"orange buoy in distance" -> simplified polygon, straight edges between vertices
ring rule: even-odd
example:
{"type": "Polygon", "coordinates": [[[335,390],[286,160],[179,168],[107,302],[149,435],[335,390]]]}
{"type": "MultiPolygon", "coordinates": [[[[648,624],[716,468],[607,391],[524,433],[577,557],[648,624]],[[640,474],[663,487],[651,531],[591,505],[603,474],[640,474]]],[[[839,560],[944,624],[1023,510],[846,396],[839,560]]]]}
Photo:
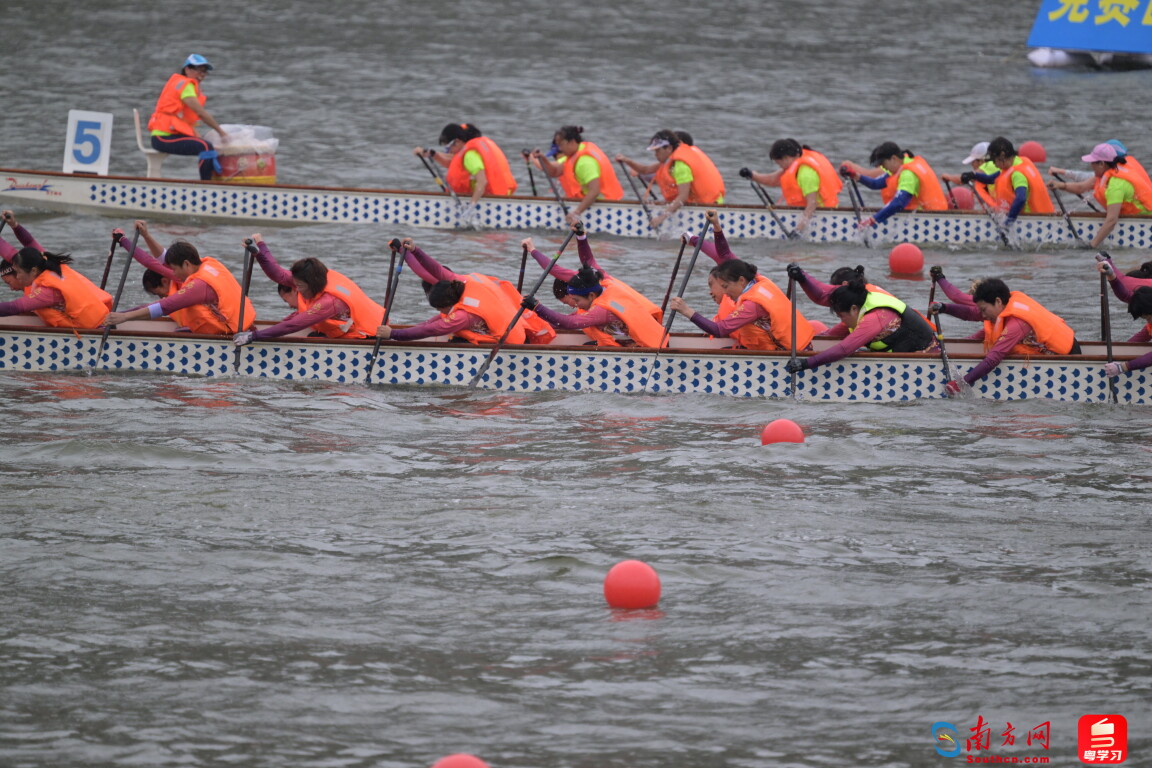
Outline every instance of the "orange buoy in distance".
{"type": "Polygon", "coordinates": [[[472,755],[463,753],[446,756],[442,758],[435,763],[431,768],[489,768],[488,764],[482,760],[472,755]]]}
{"type": "Polygon", "coordinates": [[[922,271],[924,260],[921,249],[916,245],[909,243],[901,243],[891,250],[889,256],[890,269],[893,274],[914,274],[922,271]]]}
{"type": "Polygon", "coordinates": [[[1047,157],[1045,148],[1037,141],[1030,140],[1025,142],[1019,147],[1018,154],[1031,160],[1035,163],[1040,163],[1045,162],[1047,157]]]}
{"type": "Polygon", "coordinates": [[[800,443],[805,442],[805,435],[800,426],[793,421],[786,419],[778,419],[764,426],[761,435],[762,445],[785,442],[800,443]]]}
{"type": "Polygon", "coordinates": [[[610,569],[605,578],[603,587],[606,600],[611,607],[625,609],[642,609],[655,607],[659,601],[661,593],[661,583],[656,571],[645,562],[634,560],[627,560],[618,563],[610,569]]]}

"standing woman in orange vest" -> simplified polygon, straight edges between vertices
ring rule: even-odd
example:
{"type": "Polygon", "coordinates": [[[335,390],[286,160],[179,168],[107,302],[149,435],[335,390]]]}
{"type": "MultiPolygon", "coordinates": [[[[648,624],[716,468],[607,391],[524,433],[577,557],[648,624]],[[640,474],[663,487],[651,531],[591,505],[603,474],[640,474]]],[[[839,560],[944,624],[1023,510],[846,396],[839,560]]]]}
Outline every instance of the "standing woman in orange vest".
{"type": "Polygon", "coordinates": [[[795,228],[797,232],[804,232],[818,207],[834,208],[839,205],[838,197],[843,184],[834,167],[824,155],[790,138],[777,140],[770,149],[769,156],[781,169],[771,173],[758,173],[746,168],[740,169],[740,175],[762,184],[780,187],[784,195],[785,205],[805,208],[795,228]]]}
{"type": "Polygon", "coordinates": [[[988,144],[988,158],[998,170],[991,174],[971,171],[961,174],[961,180],[965,185],[971,181],[994,185],[994,193],[999,208],[1007,210],[1005,226],[1011,227],[1021,212],[1055,214],[1055,209],[1042,176],[1032,160],[1017,154],[1016,150],[1010,141],[1004,137],[998,137],[988,144]]]}
{"type": "Polygon", "coordinates": [[[97,287],[89,281],[79,279],[79,273],[63,274],[62,266],[72,263],[70,255],[42,252],[32,247],[24,247],[15,254],[11,261],[17,283],[26,290],[24,296],[16,300],[0,303],[0,316],[34,313],[48,326],[93,329],[101,326],[109,314],[97,287]]]}
{"type": "Polygon", "coordinates": [[[197,122],[202,121],[219,133],[222,141],[227,141],[227,134],[205,108],[206,98],[200,87],[203,80],[214,67],[201,55],[192,53],[186,60],[180,73],[171,75],[160,95],[148,124],[153,149],[170,154],[199,157],[199,173],[201,181],[211,179],[213,171],[221,172],[216,152],[212,144],[196,135],[195,127],[197,122]]]}
{"type": "Polygon", "coordinates": [[[106,325],[118,325],[124,322],[140,319],[155,319],[185,309],[190,310],[183,314],[191,332],[216,335],[233,335],[252,326],[256,313],[249,299],[244,297],[244,328],[238,328],[242,292],[239,282],[221,262],[211,257],[201,257],[196,248],[186,241],[176,241],[165,251],[165,263],[171,270],[173,279],[182,284],[177,292],[157,302],[127,311],[109,313],[106,325]]]}
{"type": "Polygon", "coordinates": [[[509,196],[515,192],[517,185],[505,155],[495,142],[483,135],[479,128],[470,123],[450,123],[443,128],[438,141],[445,148],[443,152],[422,147],[414,147],[414,154],[429,157],[448,169],[445,180],[455,193],[462,196],[469,196],[474,206],[482,196],[509,196]]]}
{"type": "Polygon", "coordinates": [[[858,178],[860,182],[871,189],[879,190],[885,205],[875,214],[860,222],[859,227],[865,229],[884,223],[889,217],[902,210],[914,210],[943,211],[949,207],[944,191],[936,174],[923,157],[902,149],[893,142],[885,142],[873,149],[869,162],[871,166],[879,167],[885,173],[881,176],[866,175],[871,171],[851,162],[842,163],[841,171],[852,178],[858,178]]]}
{"type": "Polygon", "coordinates": [[[233,335],[236,346],[242,346],[256,340],[277,338],[310,328],[317,334],[332,338],[364,339],[375,336],[384,315],[384,307],[372,300],[351,280],[335,270],[330,269],[318,258],[308,257],[297,260],[288,270],[279,265],[258,232],[250,237],[258,247],[257,259],[266,275],[280,287],[291,287],[296,295],[295,311],[282,321],[268,328],[243,332],[233,335]]]}
{"type": "Polygon", "coordinates": [[[639,163],[621,154],[616,154],[615,159],[630,167],[636,175],[655,174],[654,180],[668,204],[666,209],[652,218],[652,227],[657,228],[672,214],[688,203],[707,205],[719,205],[724,203],[725,187],[720,173],[714,164],[703,151],[693,145],[682,142],[676,132],[666,129],[658,132],[653,136],[647,149],[655,154],[655,162],[646,164],[639,163]]]}
{"type": "Polygon", "coordinates": [[[531,157],[543,171],[553,178],[559,178],[566,198],[580,201],[566,216],[567,223],[575,224],[586,211],[598,200],[619,201],[625,196],[609,157],[596,144],[584,140],[582,126],[562,126],[554,136],[553,141],[562,157],[557,161],[553,161],[538,149],[533,150],[531,157]]]}

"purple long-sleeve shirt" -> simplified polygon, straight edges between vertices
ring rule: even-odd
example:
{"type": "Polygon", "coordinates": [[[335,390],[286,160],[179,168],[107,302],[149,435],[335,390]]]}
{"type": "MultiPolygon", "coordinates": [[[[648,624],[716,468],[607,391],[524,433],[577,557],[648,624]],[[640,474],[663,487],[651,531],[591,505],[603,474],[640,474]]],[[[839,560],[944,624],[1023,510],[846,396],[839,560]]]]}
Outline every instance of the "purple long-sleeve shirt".
{"type": "MultiPolygon", "coordinates": [[[[350,317],[351,311],[347,303],[329,294],[324,294],[317,299],[304,312],[293,312],[278,323],[263,329],[253,330],[253,339],[267,339],[280,337],[301,331],[329,319],[350,317]]],[[[296,287],[291,272],[280,265],[276,260],[265,242],[259,242],[257,260],[265,274],[274,282],[280,285],[296,287]]]]}
{"type": "MultiPolygon", "coordinates": [[[[567,330],[580,330],[590,327],[603,327],[611,325],[623,325],[615,315],[601,306],[592,306],[587,311],[568,314],[557,312],[542,305],[537,305],[535,311],[537,315],[555,327],[567,330]]],[[[624,335],[628,334],[625,329],[624,335]]]]}
{"type": "Polygon", "coordinates": [[[405,252],[405,260],[410,268],[422,281],[434,284],[441,281],[463,280],[461,276],[439,263],[420,248],[416,246],[413,250],[405,252]]]}
{"type": "Polygon", "coordinates": [[[397,341],[411,341],[431,337],[445,335],[449,336],[483,322],[482,318],[466,311],[456,310],[448,316],[440,314],[422,323],[406,328],[393,328],[389,339],[397,341]]]}
{"type": "Polygon", "coordinates": [[[55,306],[63,308],[64,304],[64,298],[60,291],[46,286],[34,286],[32,292],[25,296],[11,301],[0,302],[0,316],[7,316],[31,313],[38,309],[45,309],[55,306]]]}
{"type": "MultiPolygon", "coordinates": [[[[967,374],[963,377],[966,383],[971,385],[995,369],[1017,344],[1024,342],[1030,336],[1034,337],[1034,331],[1028,323],[1015,317],[1010,317],[1005,321],[1001,335],[988,352],[983,360],[967,374]]],[[[984,339],[984,330],[982,329],[969,338],[980,340],[984,339]]]]}
{"type": "MultiPolygon", "coordinates": [[[[42,253],[45,252],[43,248],[23,225],[18,225],[11,230],[16,236],[22,247],[31,247],[42,253]]],[[[16,254],[20,249],[14,247],[0,236],[0,256],[6,261],[10,263],[16,254]]]]}
{"type": "MultiPolygon", "coordinates": [[[[158,273],[161,277],[175,281],[178,287],[180,283],[176,279],[170,267],[166,265],[145,249],[137,246],[135,250],[131,251],[132,257],[142,266],[146,269],[158,273]]],[[[131,240],[126,236],[122,236],[119,242],[122,248],[127,251],[132,248],[131,240]]]]}
{"type": "Polygon", "coordinates": [[[868,312],[859,318],[856,328],[850,331],[844,323],[839,323],[826,331],[823,336],[843,339],[839,343],[807,358],[807,367],[811,369],[837,361],[868,345],[886,331],[893,331],[899,327],[901,316],[894,310],[882,307],[868,312]]]}
{"type": "MultiPolygon", "coordinates": [[[[705,240],[701,246],[701,251],[710,257],[719,265],[731,260],[737,259],[736,255],[732,252],[727,240],[722,231],[713,230],[714,237],[712,241],[705,240]]],[[[689,245],[694,246],[701,241],[698,235],[693,235],[689,240],[689,245]]]]}

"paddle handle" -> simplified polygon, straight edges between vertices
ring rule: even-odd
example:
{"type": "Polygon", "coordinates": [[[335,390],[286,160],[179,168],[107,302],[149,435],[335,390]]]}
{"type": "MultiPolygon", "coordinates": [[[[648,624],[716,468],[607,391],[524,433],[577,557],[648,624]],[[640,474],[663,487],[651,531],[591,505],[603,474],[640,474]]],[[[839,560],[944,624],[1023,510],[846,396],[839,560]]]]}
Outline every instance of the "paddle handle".
{"type": "MultiPolygon", "coordinates": [[[[134,253],[140,236],[140,229],[136,228],[129,252],[127,255],[126,260],[113,301],[112,312],[117,311],[133,258],[134,253]]],[[[101,357],[113,326],[110,324],[106,324],[89,370],[89,375],[94,370],[101,357]]]]}
{"type": "Polygon", "coordinates": [[[531,153],[528,149],[523,149],[521,153],[526,164],[533,196],[538,196],[538,192],[534,176],[533,168],[530,157],[531,153]]]}
{"type": "Polygon", "coordinates": [[[680,266],[687,244],[687,240],[682,240],[679,250],[664,298],[661,305],[661,313],[662,317],[666,314],[671,295],[680,266]]]}
{"type": "MultiPolygon", "coordinates": [[[[103,291],[106,287],[112,265],[114,259],[115,251],[119,238],[114,232],[112,235],[112,241],[99,287],[103,291]]],[[[135,254],[130,254],[130,260],[135,254]]],[[[2,227],[2,222],[0,222],[0,227],[2,227]]]]}
{"type": "Polygon", "coordinates": [[[628,180],[633,191],[645,214],[651,226],[652,214],[638,188],[636,184],[635,179],[624,162],[623,160],[617,160],[623,174],[628,180]]]}
{"type": "MultiPolygon", "coordinates": [[[[1110,324],[1110,313],[1107,292],[1107,276],[1101,272],[1100,277],[1101,330],[1101,334],[1106,346],[1106,359],[1108,363],[1114,362],[1112,339],[1110,324]]],[[[1107,377],[1109,385],[1110,396],[1113,403],[1118,402],[1118,392],[1116,379],[1112,377],[1107,377]]]]}

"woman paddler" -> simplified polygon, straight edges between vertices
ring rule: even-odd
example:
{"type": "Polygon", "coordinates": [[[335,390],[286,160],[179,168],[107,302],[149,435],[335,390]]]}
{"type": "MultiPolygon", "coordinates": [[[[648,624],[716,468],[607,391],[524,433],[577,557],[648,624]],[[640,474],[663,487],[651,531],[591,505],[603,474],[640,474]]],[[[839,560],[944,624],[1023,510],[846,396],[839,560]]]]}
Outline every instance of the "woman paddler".
{"type": "MultiPolygon", "coordinates": [[[[1152,287],[1139,287],[1133,293],[1131,299],[1128,303],[1128,311],[1135,320],[1143,320],[1146,324],[1128,341],[1146,343],[1152,340],[1152,287]]],[[[1115,377],[1123,373],[1139,370],[1152,366],[1152,351],[1129,361],[1122,361],[1105,364],[1104,369],[1106,376],[1115,377]]]]}
{"type": "Polygon", "coordinates": [[[829,298],[829,306],[841,321],[822,335],[842,339],[838,344],[809,357],[802,357],[788,361],[785,368],[790,372],[812,369],[837,361],[865,347],[866,351],[900,353],[931,351],[939,347],[934,331],[924,318],[909,306],[890,294],[869,290],[862,277],[857,277],[834,290],[829,298]]]}
{"type": "Polygon", "coordinates": [[[34,313],[48,326],[81,329],[94,329],[103,325],[109,313],[99,289],[86,279],[78,280],[79,274],[73,270],[66,276],[62,268],[71,263],[71,255],[43,252],[33,247],[24,247],[13,256],[10,262],[17,282],[25,291],[25,295],[12,301],[0,302],[0,316],[34,313]]]}
{"type": "Polygon", "coordinates": [[[668,345],[663,326],[653,316],[646,303],[637,300],[616,281],[603,281],[603,274],[584,265],[568,283],[567,292],[577,309],[576,313],[566,315],[551,310],[540,304],[534,296],[526,296],[520,305],[556,327],[567,330],[582,330],[600,346],[626,346],[659,347],[668,345]]]}
{"type": "Polygon", "coordinates": [[[615,160],[631,168],[633,175],[641,176],[654,174],[653,181],[658,187],[667,204],[665,209],[653,217],[651,223],[657,229],[667,218],[688,203],[710,205],[720,205],[724,203],[725,187],[721,174],[708,156],[693,144],[684,142],[675,131],[665,129],[657,132],[651,139],[647,149],[655,154],[655,163],[640,163],[621,154],[615,155],[615,160]]]}
{"type": "Polygon", "coordinates": [[[430,157],[447,169],[445,181],[457,195],[469,197],[472,204],[476,204],[482,196],[504,197],[514,193],[518,187],[505,154],[493,140],[484,136],[478,127],[470,123],[450,123],[445,126],[439,137],[439,142],[443,147],[443,152],[418,146],[412,151],[418,156],[430,157]]]}
{"type": "Polygon", "coordinates": [[[970,171],[961,174],[961,181],[966,184],[972,181],[992,185],[998,208],[1006,211],[1005,225],[1011,227],[1021,212],[1050,214],[1055,212],[1046,184],[1032,160],[1018,154],[1011,142],[1004,137],[997,137],[989,143],[987,158],[996,166],[996,172],[992,174],[970,171]]]}
{"type": "Polygon", "coordinates": [[[839,204],[839,196],[843,183],[836,170],[826,156],[791,138],[777,140],[769,149],[769,157],[780,169],[769,173],[756,172],[746,168],[740,168],[740,175],[761,184],[780,187],[783,193],[785,206],[805,208],[794,229],[798,232],[805,232],[817,208],[836,208],[839,204]]]}
{"type": "Polygon", "coordinates": [[[1082,192],[1092,188],[1095,197],[1105,208],[1105,220],[1089,243],[1091,248],[1098,248],[1113,230],[1120,216],[1152,216],[1152,181],[1142,167],[1122,154],[1112,142],[1105,142],[1094,147],[1089,154],[1082,156],[1083,161],[1090,164],[1094,178],[1083,183],[1051,180],[1047,184],[1054,189],[1065,189],[1075,192],[1082,192]]]}
{"type": "Polygon", "coordinates": [[[361,339],[375,336],[383,319],[385,308],[365,294],[356,283],[342,274],[329,268],[319,258],[307,257],[295,261],[289,269],[284,269],[275,259],[259,233],[250,236],[258,249],[257,259],[264,273],[279,287],[292,287],[296,294],[296,311],[271,327],[242,332],[234,335],[234,343],[239,347],[253,341],[281,337],[311,328],[314,335],[332,338],[361,339]]]}
{"type": "MultiPolygon", "coordinates": [[[[1097,270],[1106,277],[1112,290],[1116,297],[1127,305],[1131,304],[1134,294],[1142,288],[1152,288],[1152,261],[1145,262],[1139,267],[1124,274],[1119,274],[1109,254],[1102,254],[1097,256],[1097,270]]],[[[1150,340],[1144,335],[1144,328],[1128,341],[1135,342],[1144,342],[1150,340]]]]}
{"type": "MultiPolygon", "coordinates": [[[[672,297],[669,308],[682,314],[707,334],[716,337],[728,336],[736,340],[742,348],[757,350],[791,350],[793,305],[782,290],[771,279],[759,274],[755,266],[738,259],[730,259],[711,269],[708,279],[709,289],[715,299],[718,293],[733,303],[733,310],[723,319],[711,320],[696,312],[680,297],[672,297]]],[[[796,317],[796,350],[809,350],[815,333],[811,324],[797,310],[796,317]]]]}
{"type": "MultiPolygon", "coordinates": [[[[972,301],[985,327],[968,338],[983,341],[986,354],[984,359],[960,380],[949,381],[945,386],[947,395],[956,396],[995,369],[1008,354],[1031,356],[1039,354],[1080,354],[1080,348],[1073,331],[1065,321],[1022,292],[1012,290],[999,278],[987,278],[974,283],[972,301]]],[[[946,311],[959,317],[965,316],[961,305],[947,305],[946,311]]]]}
{"type": "MultiPolygon", "coordinates": [[[[87,277],[73,268],[69,260],[60,263],[60,271],[62,276],[72,282],[84,284],[99,297],[107,309],[111,310],[113,303],[113,298],[109,293],[90,281],[87,277]]],[[[41,245],[29,231],[19,223],[11,210],[5,210],[1,215],[22,246],[32,248],[41,253],[47,253],[41,245]]],[[[0,237],[0,256],[10,264],[19,250],[0,237]]]]}
{"type": "MultiPolygon", "coordinates": [[[[644,306],[657,322],[662,322],[663,314],[661,308],[645,296],[623,281],[607,273],[598,263],[593,253],[584,227],[578,224],[572,226],[576,238],[578,255],[581,266],[586,266],[600,273],[602,283],[607,286],[615,286],[630,296],[630,300],[637,302],[644,306]]],[[[571,307],[576,306],[572,297],[567,294],[567,283],[576,275],[576,271],[557,265],[552,267],[550,274],[558,280],[562,280],[564,284],[562,291],[554,284],[554,293],[561,302],[571,307]]],[[[521,244],[527,249],[542,268],[547,268],[551,263],[551,258],[535,248],[532,238],[525,238],[521,244]]]]}
{"type": "Polygon", "coordinates": [[[889,217],[902,210],[914,210],[943,211],[949,207],[944,191],[936,174],[924,158],[900,147],[893,142],[884,142],[873,149],[869,162],[871,166],[881,168],[883,175],[867,175],[873,172],[852,162],[846,162],[841,165],[841,172],[853,178],[857,178],[870,189],[879,190],[885,205],[877,213],[862,220],[858,227],[865,229],[884,223],[889,217]]]}
{"type": "Polygon", "coordinates": [[[531,156],[534,162],[552,178],[559,178],[566,198],[580,202],[567,213],[566,221],[572,225],[598,200],[616,201],[623,199],[624,193],[610,159],[597,145],[583,139],[583,126],[562,126],[554,135],[553,142],[558,151],[559,159],[554,161],[538,149],[532,151],[531,156]]]}
{"type": "MultiPolygon", "coordinates": [[[[416,245],[411,238],[405,238],[401,245],[407,265],[422,280],[428,302],[440,314],[422,323],[406,328],[380,327],[377,333],[378,338],[397,341],[410,341],[439,336],[457,337],[473,344],[495,344],[510,325],[517,312],[521,298],[514,285],[495,277],[478,273],[461,275],[440,264],[416,245]]],[[[555,331],[533,313],[525,311],[509,333],[506,344],[546,344],[555,338],[555,331]]]]}

